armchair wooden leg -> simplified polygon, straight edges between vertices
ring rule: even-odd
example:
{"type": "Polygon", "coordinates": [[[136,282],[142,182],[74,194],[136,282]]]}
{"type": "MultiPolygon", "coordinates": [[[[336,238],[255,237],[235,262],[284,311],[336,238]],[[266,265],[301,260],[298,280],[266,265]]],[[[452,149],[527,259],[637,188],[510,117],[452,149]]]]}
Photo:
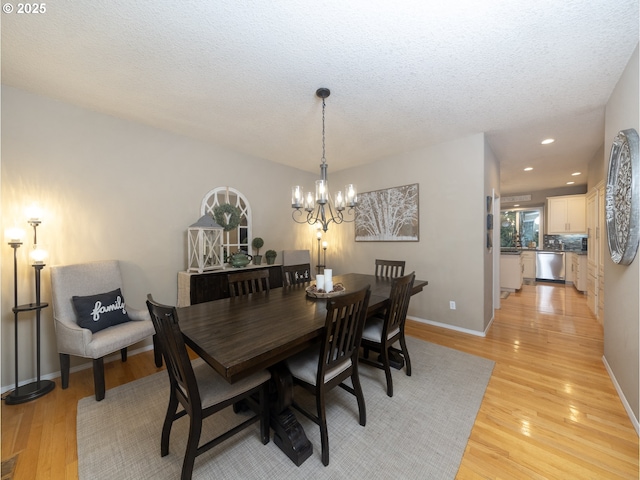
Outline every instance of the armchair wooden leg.
{"type": "Polygon", "coordinates": [[[162,367],[162,353],[160,349],[160,346],[157,340],[157,336],[153,334],[152,339],[153,341],[154,355],[155,366],[159,368],[162,367]]]}
{"type": "Polygon", "coordinates": [[[93,360],[94,385],[96,401],[100,401],[104,399],[105,395],[105,387],[104,364],[103,357],[93,360]]]}
{"type": "Polygon", "coordinates": [[[127,360],[127,347],[120,349],[121,354],[121,358],[122,362],[126,362],[127,360]]]}
{"type": "Polygon", "coordinates": [[[64,389],[68,388],[69,381],[70,365],[70,358],[69,354],[60,353],[59,356],[60,360],[61,374],[61,380],[62,388],[64,389]]]}

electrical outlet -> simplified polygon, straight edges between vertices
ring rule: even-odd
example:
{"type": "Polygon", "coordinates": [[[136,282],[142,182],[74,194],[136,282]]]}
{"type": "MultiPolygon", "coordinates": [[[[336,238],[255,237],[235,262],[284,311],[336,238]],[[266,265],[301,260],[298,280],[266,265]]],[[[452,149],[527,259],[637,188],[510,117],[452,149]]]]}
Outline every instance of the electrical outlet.
{"type": "Polygon", "coordinates": [[[456,302],[454,301],[450,301],[450,309],[452,310],[456,310],[456,302]]]}

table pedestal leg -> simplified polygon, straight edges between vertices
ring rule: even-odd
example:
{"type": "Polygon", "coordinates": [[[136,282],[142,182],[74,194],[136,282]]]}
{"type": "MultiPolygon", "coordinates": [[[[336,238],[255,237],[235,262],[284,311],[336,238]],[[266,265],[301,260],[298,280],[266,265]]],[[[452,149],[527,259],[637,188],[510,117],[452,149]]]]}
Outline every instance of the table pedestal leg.
{"type": "MultiPolygon", "coordinates": [[[[389,362],[391,367],[395,369],[400,370],[404,367],[404,358],[400,350],[393,348],[389,348],[389,362]]],[[[381,364],[382,362],[381,354],[378,359],[381,364]]]]}
{"type": "Polygon", "coordinates": [[[313,447],[307,438],[302,426],[298,421],[291,409],[293,393],[293,383],[290,372],[282,363],[270,368],[272,375],[272,389],[270,401],[271,405],[270,424],[274,432],[274,442],[292,461],[296,466],[300,466],[313,452],[313,447]]]}

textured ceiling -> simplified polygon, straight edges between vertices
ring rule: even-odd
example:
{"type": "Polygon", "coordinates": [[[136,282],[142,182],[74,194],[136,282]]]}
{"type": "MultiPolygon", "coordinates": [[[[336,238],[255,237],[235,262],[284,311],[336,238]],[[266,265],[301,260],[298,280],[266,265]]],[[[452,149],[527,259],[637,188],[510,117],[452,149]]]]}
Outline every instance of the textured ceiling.
{"type": "Polygon", "coordinates": [[[404,1],[348,0],[200,1],[62,0],[46,3],[46,14],[2,14],[2,83],[207,141],[301,169],[317,172],[321,154],[321,101],[314,96],[318,86],[332,89],[326,108],[327,161],[331,172],[468,135],[485,132],[501,164],[502,194],[519,193],[564,186],[573,171],[584,172],[575,182],[586,184],[587,165],[604,142],[604,106],[639,40],[638,0],[408,0],[404,1]],[[543,147],[539,142],[550,135],[558,141],[543,147]],[[534,166],[533,172],[523,173],[524,166],[534,166]]]}

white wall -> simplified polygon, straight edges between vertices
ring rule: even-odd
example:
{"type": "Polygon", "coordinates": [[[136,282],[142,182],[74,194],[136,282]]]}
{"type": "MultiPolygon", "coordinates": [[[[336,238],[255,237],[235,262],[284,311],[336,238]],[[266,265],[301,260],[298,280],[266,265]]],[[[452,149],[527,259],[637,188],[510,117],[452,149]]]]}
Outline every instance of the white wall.
{"type": "MultiPolygon", "coordinates": [[[[630,266],[623,266],[613,263],[606,248],[605,258],[604,287],[604,356],[626,401],[631,409],[638,424],[640,408],[640,347],[640,254],[636,256],[630,266]]],[[[605,166],[608,166],[609,154],[613,140],[620,130],[633,128],[640,132],[639,65],[639,51],[637,46],[624,72],[607,103],[605,123],[605,166]]]]}
{"type": "MultiPolygon", "coordinates": [[[[23,209],[36,201],[45,209],[44,220],[38,230],[38,241],[45,244],[51,254],[48,264],[65,264],[113,258],[123,261],[125,299],[135,307],[144,308],[145,295],[150,292],[161,302],[175,304],[177,295],[177,272],[186,269],[186,228],[200,217],[200,205],[205,194],[216,186],[231,186],[246,194],[253,211],[253,234],[265,239],[265,249],[309,248],[311,239],[306,228],[291,221],[290,185],[314,182],[314,175],[229,151],[139,124],[96,113],[9,87],[2,87],[2,228],[16,224],[28,229],[23,209]]],[[[14,379],[13,259],[11,247],[2,247],[2,387],[13,385],[14,379]]],[[[24,313],[19,323],[20,381],[35,377],[34,321],[24,313]]],[[[50,307],[42,311],[42,375],[60,370],[50,307]]],[[[33,237],[27,234],[26,243],[19,250],[19,304],[34,302],[33,271],[27,256],[33,237]]],[[[49,268],[44,268],[42,282],[43,301],[50,302],[49,268]]],[[[79,364],[79,359],[72,359],[72,366],[79,364]]]]}
{"type": "Polygon", "coordinates": [[[486,277],[485,223],[486,219],[484,134],[477,134],[417,151],[383,159],[373,164],[328,175],[332,184],[357,183],[360,191],[370,191],[419,182],[419,196],[420,242],[354,242],[354,227],[330,229],[327,238],[331,245],[328,263],[339,271],[349,270],[373,273],[373,258],[403,259],[407,261],[406,273],[415,270],[417,278],[429,281],[429,285],[411,300],[409,315],[422,319],[481,334],[492,316],[485,310],[485,288],[492,289],[492,277],[486,277]],[[457,310],[449,310],[449,300],[456,301],[457,310]]]}
{"type": "MultiPolygon", "coordinates": [[[[603,158],[605,158],[604,147],[604,142],[602,147],[598,150],[589,164],[588,171],[588,184],[587,191],[591,191],[599,182],[606,180],[605,166],[603,163],[603,158]]],[[[609,152],[607,152],[606,157],[606,163],[608,163],[608,158],[609,152]]]]}

